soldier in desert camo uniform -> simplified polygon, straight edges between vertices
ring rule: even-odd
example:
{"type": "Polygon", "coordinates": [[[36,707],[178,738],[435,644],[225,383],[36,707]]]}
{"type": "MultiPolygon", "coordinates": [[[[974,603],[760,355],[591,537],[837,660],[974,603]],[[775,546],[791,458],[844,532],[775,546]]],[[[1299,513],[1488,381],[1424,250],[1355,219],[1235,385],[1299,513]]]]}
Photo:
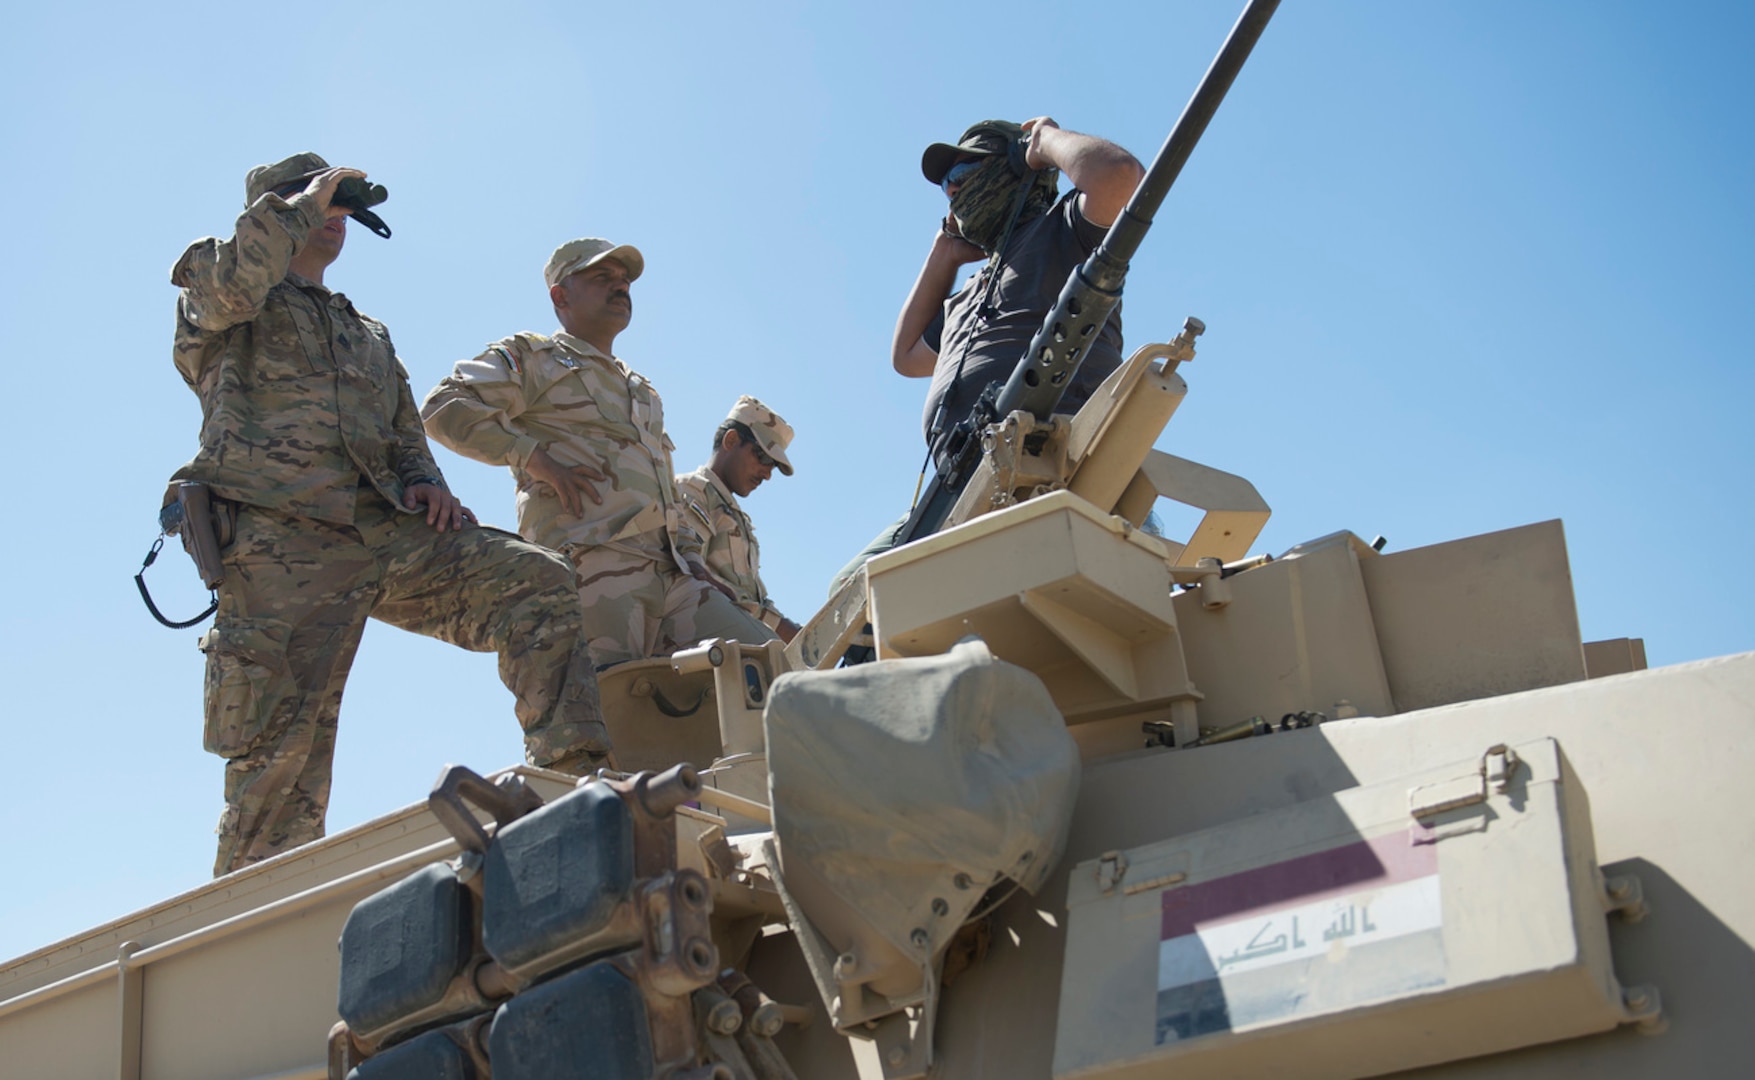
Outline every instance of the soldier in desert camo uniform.
{"type": "Polygon", "coordinates": [[[679,493],[690,512],[690,524],[701,534],[704,545],[704,563],[711,574],[732,591],[739,606],[775,631],[782,640],[790,642],[800,627],[778,610],[760,578],[760,550],[752,523],[738,501],[769,479],[776,468],[789,477],[794,472],[786,452],[794,434],[792,427],[755,397],[741,396],[714,434],[714,450],[709,462],[693,472],[675,477],[679,493]]]}
{"type": "Polygon", "coordinates": [[[308,152],[248,173],[245,210],[231,239],[206,238],[190,246],[171,272],[179,296],[173,361],[204,409],[199,452],[174,478],[209,484],[219,517],[232,522],[215,625],[200,644],[207,656],[205,747],[225,759],[225,801],[214,873],[221,874],[323,836],[341,692],[368,616],[476,651],[497,651],[532,763],[602,760],[609,748],[568,564],[551,553],[500,531],[483,528],[447,489],[429,451],[407,379],[385,328],[323,282],[346,239],[347,210],[329,205],[337,184],[358,170],[333,168],[308,152]]]}
{"type": "Polygon", "coordinates": [[[644,259],[636,248],[592,238],[570,241],[554,251],[543,273],[561,329],[551,336],[522,332],[501,340],[473,359],[462,361],[428,396],[421,410],[429,436],[470,459],[513,469],[519,532],[528,540],[562,552],[574,563],[590,646],[600,667],[632,659],[666,655],[703,638],[723,637],[753,644],[774,639],[772,631],[738,607],[701,564],[701,539],[685,521],[673,480],[672,443],[664,430],[662,401],[652,383],[613,354],[614,340],[632,319],[631,283],[643,273],[644,259]]]}

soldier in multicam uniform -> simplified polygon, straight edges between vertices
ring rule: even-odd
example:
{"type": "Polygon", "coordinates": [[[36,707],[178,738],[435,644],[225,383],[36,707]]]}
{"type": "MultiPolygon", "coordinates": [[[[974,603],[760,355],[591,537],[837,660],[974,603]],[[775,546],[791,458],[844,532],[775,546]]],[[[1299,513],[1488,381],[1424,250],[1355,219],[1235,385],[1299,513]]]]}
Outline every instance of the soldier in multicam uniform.
{"type": "Polygon", "coordinates": [[[775,467],[789,477],[794,471],[785,453],[794,433],[790,426],[758,400],[747,395],[740,397],[714,435],[714,452],[708,464],[676,478],[679,493],[692,514],[691,523],[704,539],[704,563],[711,574],[734,593],[739,606],[775,631],[783,641],[790,642],[800,627],[780,613],[765,589],[759,574],[760,554],[752,523],[738,501],[770,478],[775,467]]]}
{"type": "Polygon", "coordinates": [[[179,294],[174,361],[204,408],[200,451],[175,478],[209,484],[219,513],[233,521],[215,625],[200,644],[207,657],[205,747],[225,759],[225,801],[215,873],[222,874],[323,836],[340,698],[367,616],[478,651],[497,651],[532,763],[604,758],[609,748],[569,568],[563,559],[505,533],[481,527],[445,486],[424,438],[408,381],[385,328],[322,283],[325,271],[344,247],[347,211],[329,204],[340,179],[365,174],[303,153],[248,173],[246,208],[231,239],[206,238],[189,247],[171,273],[179,294]]]}
{"type": "Polygon", "coordinates": [[[458,365],[428,396],[421,410],[429,436],[466,457],[514,470],[519,531],[526,539],[564,553],[574,564],[590,645],[599,666],[670,653],[701,638],[723,637],[754,644],[774,639],[772,631],[735,605],[728,590],[713,580],[701,562],[701,539],[685,522],[673,480],[672,443],[664,431],[662,402],[652,383],[612,354],[615,339],[632,319],[631,283],[643,272],[644,260],[636,248],[592,238],[570,241],[554,251],[543,272],[561,329],[553,337],[521,331],[458,365]]]}

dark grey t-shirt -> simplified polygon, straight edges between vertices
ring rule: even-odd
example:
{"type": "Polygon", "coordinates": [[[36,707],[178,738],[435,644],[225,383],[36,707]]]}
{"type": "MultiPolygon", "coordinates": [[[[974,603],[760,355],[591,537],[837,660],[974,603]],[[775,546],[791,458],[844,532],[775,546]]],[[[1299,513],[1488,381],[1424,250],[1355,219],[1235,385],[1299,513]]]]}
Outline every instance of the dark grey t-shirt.
{"type": "MultiPolygon", "coordinates": [[[[1076,189],[1063,196],[1045,215],[1017,228],[991,298],[986,297],[988,271],[986,267],[944,302],[942,315],[929,325],[922,338],[939,353],[923,415],[923,431],[939,466],[944,443],[990,382],[1005,383],[1057,299],[1071,271],[1084,261],[1104,236],[1106,228],[1092,224],[1079,212],[1076,189]],[[932,424],[942,401],[945,411],[938,440],[931,438],[932,424]],[[980,309],[985,297],[990,307],[980,309]]],[[[1076,411],[1121,361],[1122,336],[1119,303],[1055,411],[1069,414],[1076,411]]]]}

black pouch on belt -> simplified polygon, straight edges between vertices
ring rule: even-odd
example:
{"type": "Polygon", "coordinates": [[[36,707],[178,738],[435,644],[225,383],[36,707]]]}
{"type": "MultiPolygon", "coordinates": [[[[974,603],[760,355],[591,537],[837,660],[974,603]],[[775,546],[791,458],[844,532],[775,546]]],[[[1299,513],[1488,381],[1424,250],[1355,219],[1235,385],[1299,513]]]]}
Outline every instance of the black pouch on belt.
{"type": "Polygon", "coordinates": [[[159,517],[162,532],[167,536],[180,536],[184,547],[194,562],[204,585],[212,591],[225,580],[221,551],[231,541],[235,519],[228,502],[214,499],[207,484],[188,481],[177,481],[168,486],[159,517]]]}

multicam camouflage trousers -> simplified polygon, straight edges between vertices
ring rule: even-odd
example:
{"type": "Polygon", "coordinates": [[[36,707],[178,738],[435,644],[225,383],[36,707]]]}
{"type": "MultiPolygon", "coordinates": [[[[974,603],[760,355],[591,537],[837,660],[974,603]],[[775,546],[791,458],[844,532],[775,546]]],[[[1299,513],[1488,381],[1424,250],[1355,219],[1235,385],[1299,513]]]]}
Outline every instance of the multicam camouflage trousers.
{"type": "Polygon", "coordinates": [[[542,765],[575,751],[607,752],[608,740],[570,568],[562,558],[511,534],[478,526],[440,533],[427,524],[424,515],[401,512],[363,483],[351,527],[240,505],[234,543],[224,554],[225,571],[216,623],[200,644],[207,657],[205,747],[225,759],[225,811],[220,821],[215,876],[323,837],[338,715],[343,689],[367,616],[475,651],[498,651],[502,680],[515,696],[515,714],[524,731],[527,760],[542,765]]]}
{"type": "Polygon", "coordinates": [[[607,547],[572,546],[566,549],[576,568],[578,591],[591,650],[599,668],[624,661],[669,654],[706,638],[721,637],[749,644],[760,644],[775,639],[775,633],[711,586],[679,571],[670,555],[659,547],[661,537],[649,552],[607,547]]]}

